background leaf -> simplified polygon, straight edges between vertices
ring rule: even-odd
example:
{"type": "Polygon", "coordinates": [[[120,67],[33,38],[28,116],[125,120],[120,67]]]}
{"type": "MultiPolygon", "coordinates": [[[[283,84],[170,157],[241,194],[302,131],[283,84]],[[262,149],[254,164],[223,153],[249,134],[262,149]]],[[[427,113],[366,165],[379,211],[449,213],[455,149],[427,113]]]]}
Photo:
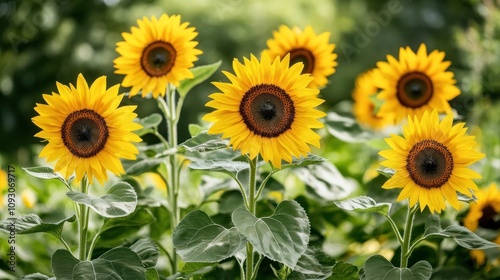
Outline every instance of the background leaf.
{"type": "Polygon", "coordinates": [[[360,196],[340,202],[335,202],[335,205],[345,210],[361,212],[374,212],[379,213],[385,216],[388,216],[391,207],[391,203],[378,203],[370,197],[364,196],[360,196]]]}
{"type": "Polygon", "coordinates": [[[78,280],[112,279],[137,280],[146,279],[146,270],[143,266],[139,256],[129,248],[119,247],[106,252],[97,259],[90,261],[84,261],[79,263],[74,267],[73,274],[73,279],[78,280]]]}
{"type": "Polygon", "coordinates": [[[466,228],[462,226],[456,225],[451,225],[446,228],[437,232],[430,233],[425,236],[427,238],[437,237],[448,238],[453,238],[457,244],[465,248],[470,249],[482,249],[499,248],[500,245],[489,241],[480,237],[466,228]]]}
{"type": "Polygon", "coordinates": [[[330,134],[339,139],[345,142],[354,143],[361,142],[365,142],[373,137],[370,133],[364,130],[360,127],[358,123],[352,116],[347,114],[341,115],[335,112],[329,112],[326,117],[325,126],[330,134]]]}
{"type": "Polygon", "coordinates": [[[410,268],[401,268],[395,267],[386,259],[380,255],[374,255],[366,260],[363,267],[365,275],[365,280],[426,280],[430,279],[432,272],[432,267],[428,262],[424,261],[420,261],[415,264],[410,268]]]}
{"type": "Polygon", "coordinates": [[[54,252],[51,259],[51,263],[52,269],[56,278],[62,280],[69,280],[73,279],[73,269],[80,261],[73,256],[69,251],[60,249],[54,252]]]}
{"type": "Polygon", "coordinates": [[[181,154],[187,151],[192,152],[207,152],[225,148],[227,148],[229,143],[228,139],[222,139],[220,134],[209,134],[206,132],[202,132],[193,137],[178,145],[178,150],[181,154]]]}
{"type": "Polygon", "coordinates": [[[220,225],[214,223],[206,213],[197,210],[190,213],[184,217],[176,228],[173,234],[173,243],[178,253],[185,262],[218,262],[232,256],[246,245],[246,238],[240,234],[236,228],[227,229],[220,225]]]}
{"type": "Polygon", "coordinates": [[[234,211],[232,216],[232,220],[236,227],[252,244],[257,251],[270,259],[284,264],[293,269],[295,268],[299,259],[306,250],[309,239],[310,227],[308,218],[303,208],[295,201],[284,201],[279,204],[274,212],[270,217],[258,218],[253,215],[244,208],[240,208],[234,211]]]}
{"type": "MultiPolygon", "coordinates": [[[[26,215],[20,216],[15,220],[15,229],[17,234],[28,234],[32,233],[45,232],[53,235],[60,239],[61,233],[65,222],[74,222],[76,218],[75,215],[72,216],[55,223],[46,223],[42,221],[40,217],[35,214],[30,214],[26,215]]],[[[0,229],[4,231],[9,232],[10,231],[9,226],[12,220],[6,219],[8,220],[2,220],[0,224],[0,229]]]]}
{"type": "Polygon", "coordinates": [[[186,96],[189,91],[195,86],[201,83],[207,79],[214,74],[220,66],[222,62],[220,60],[215,63],[206,65],[199,66],[191,68],[190,70],[193,74],[194,78],[192,79],[185,79],[180,82],[180,86],[177,89],[180,96],[186,96]]]}
{"type": "Polygon", "coordinates": [[[93,198],[88,195],[79,192],[71,191],[67,192],[67,196],[72,200],[80,204],[85,204],[104,217],[110,218],[127,216],[135,210],[137,203],[137,195],[133,187],[129,184],[125,182],[118,182],[111,187],[106,193],[106,194],[98,198],[93,198]]]}
{"type": "Polygon", "coordinates": [[[142,263],[145,268],[153,268],[156,266],[159,255],[159,249],[156,243],[152,239],[148,238],[143,238],[135,242],[130,248],[133,251],[138,255],[142,263]]]}
{"type": "Polygon", "coordinates": [[[158,127],[162,121],[162,117],[163,116],[158,113],[152,113],[152,114],[140,119],[139,119],[138,123],[144,126],[140,129],[133,132],[139,136],[142,136],[146,134],[154,132],[155,129],[156,131],[158,127]]]}

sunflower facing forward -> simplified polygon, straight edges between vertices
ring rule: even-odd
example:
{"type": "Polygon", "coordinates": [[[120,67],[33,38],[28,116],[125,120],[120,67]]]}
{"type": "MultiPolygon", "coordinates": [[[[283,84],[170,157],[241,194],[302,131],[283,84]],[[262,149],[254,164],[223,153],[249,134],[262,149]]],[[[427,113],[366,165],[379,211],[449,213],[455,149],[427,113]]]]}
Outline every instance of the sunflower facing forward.
{"type": "Polygon", "coordinates": [[[326,32],[316,35],[311,26],[307,26],[303,31],[296,27],[290,28],[282,24],[278,31],[273,31],[273,39],[267,40],[268,49],[266,50],[269,54],[271,59],[278,57],[283,58],[288,54],[290,55],[290,63],[294,64],[301,61],[304,65],[302,72],[310,74],[315,78],[308,87],[317,88],[324,87],[327,83],[327,77],[335,72],[337,54],[333,53],[335,45],[329,43],[330,32],[326,32]]]}
{"type": "Polygon", "coordinates": [[[102,184],[107,178],[107,170],[117,175],[125,173],[119,158],[130,159],[135,159],[139,150],[130,142],[139,142],[143,140],[131,131],[143,127],[132,120],[138,115],[133,112],[137,106],[128,106],[118,107],[124,95],[118,94],[119,84],[106,90],[106,76],[100,77],[89,87],[81,73],[78,77],[76,87],[72,85],[68,86],[57,83],[58,93],[44,94],[43,97],[47,104],[37,104],[35,110],[39,115],[32,118],[33,123],[43,130],[34,135],[49,141],[40,153],[39,157],[46,157],[48,162],[57,161],[54,171],[59,172],[67,179],[76,172],[76,180],[80,181],[86,174],[90,182],[94,177],[102,184]]]}
{"type": "Polygon", "coordinates": [[[481,177],[478,173],[466,167],[485,156],[472,149],[476,146],[475,137],[465,135],[467,128],[464,128],[464,122],[452,126],[453,116],[448,114],[440,123],[436,109],[430,114],[426,111],[421,118],[408,116],[408,123],[403,129],[404,137],[393,135],[385,140],[391,148],[391,150],[380,151],[380,155],[387,159],[381,165],[394,169],[396,173],[381,187],[386,189],[403,188],[398,197],[398,202],[408,198],[411,208],[418,202],[422,212],[427,205],[432,214],[435,211],[439,213],[445,209],[445,200],[456,209],[460,207],[456,191],[468,196],[472,195],[471,190],[477,190],[477,186],[471,179],[481,177]]]}
{"type": "Polygon", "coordinates": [[[217,110],[205,115],[203,119],[214,123],[208,132],[214,134],[223,134],[223,138],[230,138],[230,143],[235,150],[240,149],[242,154],[248,154],[253,160],[259,153],[265,161],[269,161],[276,167],[280,168],[282,159],[291,162],[293,157],[306,156],[310,149],[309,144],[319,147],[320,136],[314,132],[311,128],[320,128],[324,125],[316,119],[326,116],[324,113],[313,108],[324,102],[317,97],[319,90],[307,87],[313,78],[309,75],[301,74],[303,63],[290,65],[290,56],[286,55],[282,61],[278,56],[272,63],[269,56],[264,52],[260,62],[253,54],[249,60],[244,57],[244,65],[235,59],[232,64],[235,74],[224,72],[232,83],[213,82],[213,84],[223,92],[210,95],[211,100],[205,105],[217,110]]]}
{"type": "Polygon", "coordinates": [[[374,130],[380,130],[388,126],[393,124],[393,118],[392,114],[386,114],[382,116],[378,116],[376,110],[376,106],[374,102],[375,97],[378,92],[378,88],[375,86],[373,77],[376,70],[372,69],[361,74],[355,79],[355,87],[352,93],[353,100],[354,100],[353,110],[357,121],[362,125],[374,130]]]}
{"type": "Polygon", "coordinates": [[[202,52],[195,48],[199,42],[192,41],[198,34],[193,27],[187,27],[189,23],[181,23],[181,19],[180,15],[174,15],[170,17],[164,14],[158,19],[153,16],[151,20],[145,17],[141,20],[137,20],[138,27],[131,27],[131,33],[121,33],[125,41],[118,42],[116,50],[121,56],[114,60],[116,70],[115,73],[126,75],[122,83],[123,87],[132,87],[129,96],[134,96],[141,90],[143,98],[151,91],[154,98],[165,95],[166,89],[168,83],[178,86],[180,81],[189,78],[193,78],[193,74],[190,72],[189,68],[193,67],[193,63],[202,52]]]}
{"type": "Polygon", "coordinates": [[[448,101],[459,95],[460,91],[454,84],[453,73],[445,70],[452,64],[448,61],[443,61],[445,53],[435,50],[428,54],[425,44],[421,44],[416,54],[408,47],[404,48],[400,48],[399,56],[399,60],[390,55],[387,56],[388,62],[378,62],[377,66],[380,71],[376,72],[380,75],[375,76],[376,86],[382,90],[378,96],[378,98],[384,101],[378,113],[379,116],[395,113],[395,122],[397,123],[405,119],[408,115],[421,117],[425,111],[431,111],[435,109],[439,112],[451,113],[451,108],[448,101]]]}

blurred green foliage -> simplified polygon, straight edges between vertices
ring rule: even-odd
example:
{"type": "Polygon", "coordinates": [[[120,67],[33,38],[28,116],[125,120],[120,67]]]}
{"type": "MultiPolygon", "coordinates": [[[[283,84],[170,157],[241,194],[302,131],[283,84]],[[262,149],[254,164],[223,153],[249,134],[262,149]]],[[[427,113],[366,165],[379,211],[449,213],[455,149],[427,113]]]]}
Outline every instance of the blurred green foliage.
{"type": "MultiPolygon", "coordinates": [[[[373,67],[388,54],[397,55],[399,47],[408,45],[415,50],[421,42],[426,43],[429,50],[438,49],[446,52],[446,59],[452,61],[451,70],[455,72],[459,86],[464,93],[451,104],[461,113],[467,114],[486,92],[491,96],[499,93],[500,85],[494,78],[498,75],[499,43],[493,39],[498,37],[498,1],[461,0],[431,1],[390,0],[386,1],[295,0],[291,1],[197,0],[181,1],[83,0],[1,0],[0,7],[0,129],[1,136],[0,155],[25,166],[32,162],[35,155],[29,147],[40,140],[32,136],[39,130],[30,120],[36,113],[33,109],[37,102],[43,102],[42,95],[56,90],[56,81],[66,84],[76,82],[77,73],[83,73],[89,81],[106,74],[110,86],[121,82],[123,76],[114,74],[113,59],[117,57],[116,43],[122,40],[121,32],[128,32],[139,17],[166,14],[182,14],[182,19],[197,28],[199,48],[204,51],[196,65],[224,61],[221,70],[230,70],[232,59],[259,53],[266,47],[266,41],[281,24],[303,27],[311,25],[317,33],[331,32],[330,42],[335,43],[338,64],[336,73],[330,77],[329,85],[320,94],[326,101],[323,109],[328,110],[343,100],[349,99],[355,77],[361,72],[373,67]]],[[[187,124],[198,122],[201,115],[208,110],[204,106],[210,94],[217,89],[207,82],[195,89],[186,102],[180,126],[180,141],[188,137],[187,124]]],[[[156,102],[142,102],[138,109],[141,117],[157,110],[156,102]]],[[[220,72],[213,76],[213,80],[227,80],[220,72]]],[[[138,103],[132,98],[124,103],[138,103]]]]}

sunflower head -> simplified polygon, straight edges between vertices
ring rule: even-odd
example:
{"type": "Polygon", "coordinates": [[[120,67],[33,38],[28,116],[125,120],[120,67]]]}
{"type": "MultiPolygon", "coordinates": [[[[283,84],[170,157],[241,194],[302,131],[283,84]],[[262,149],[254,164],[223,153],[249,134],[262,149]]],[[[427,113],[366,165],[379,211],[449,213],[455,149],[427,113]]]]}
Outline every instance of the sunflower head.
{"type": "Polygon", "coordinates": [[[352,93],[354,104],[353,108],[354,114],[358,122],[362,125],[370,128],[374,130],[379,130],[393,124],[393,114],[386,114],[382,116],[378,116],[376,111],[377,109],[374,101],[379,90],[375,85],[374,76],[376,69],[372,69],[361,74],[355,79],[355,87],[352,93]]]}
{"type": "Polygon", "coordinates": [[[32,118],[33,123],[43,130],[34,135],[49,142],[40,153],[40,157],[46,157],[48,162],[57,161],[54,171],[62,173],[66,179],[75,172],[78,182],[85,174],[91,182],[94,177],[102,184],[107,178],[107,170],[117,175],[125,173],[119,158],[130,159],[135,159],[139,150],[130,142],[139,142],[143,140],[131,131],[143,127],[132,120],[138,115],[133,112],[137,106],[119,106],[124,94],[118,94],[119,85],[106,89],[106,76],[100,77],[89,87],[82,74],[78,76],[76,87],[71,84],[68,86],[57,83],[58,93],[44,94],[43,97],[47,104],[37,104],[35,110],[39,115],[32,118]]]}
{"type": "Polygon", "coordinates": [[[194,27],[188,27],[189,23],[181,23],[181,15],[168,16],[164,14],[158,19],[154,16],[150,19],[145,17],[141,20],[137,20],[138,27],[131,27],[131,33],[122,33],[124,40],[117,43],[117,52],[121,55],[113,61],[116,69],[115,73],[125,75],[122,85],[126,87],[131,87],[129,97],[134,96],[141,90],[143,98],[151,91],[154,98],[165,95],[168,82],[178,87],[180,81],[194,76],[189,69],[195,65],[193,63],[202,52],[195,48],[199,42],[193,41],[197,34],[194,27]]]}
{"type": "MultiPolygon", "coordinates": [[[[465,227],[472,231],[476,231],[479,227],[485,229],[498,232],[500,229],[500,192],[496,184],[492,183],[487,189],[482,189],[475,193],[477,199],[476,203],[471,204],[468,212],[463,221],[465,227]]],[[[472,250],[471,255],[479,266],[484,265],[486,257],[483,251],[479,250],[472,250]]],[[[500,245],[500,234],[492,241],[500,245]]]]}
{"type": "Polygon", "coordinates": [[[473,149],[477,144],[474,136],[467,136],[463,122],[452,126],[453,116],[448,114],[440,123],[436,109],[431,113],[425,112],[421,118],[408,116],[408,123],[403,129],[404,137],[393,135],[385,140],[391,149],[378,153],[386,159],[381,164],[396,171],[393,177],[388,180],[382,187],[387,189],[402,188],[398,201],[409,198],[410,206],[414,206],[418,201],[422,212],[427,205],[432,214],[435,211],[439,213],[445,209],[445,199],[456,209],[460,207],[456,191],[465,195],[472,196],[471,190],[477,190],[477,186],[471,179],[482,178],[478,173],[466,167],[485,156],[473,149]]]}
{"type": "Polygon", "coordinates": [[[460,91],[455,85],[455,81],[453,78],[453,73],[445,70],[452,64],[448,61],[443,61],[445,53],[435,50],[428,54],[425,44],[421,44],[417,52],[413,52],[409,47],[404,48],[400,48],[399,56],[399,60],[390,55],[387,56],[387,62],[378,62],[376,67],[380,70],[375,77],[376,85],[381,91],[378,97],[384,101],[378,113],[379,117],[388,114],[394,114],[396,123],[402,120],[408,115],[416,115],[420,118],[425,111],[431,111],[435,109],[439,112],[451,113],[451,108],[448,101],[459,95],[460,91]]]}
{"type": "Polygon", "coordinates": [[[335,45],[329,43],[330,32],[326,32],[316,35],[311,26],[307,26],[303,31],[297,27],[290,28],[282,24],[278,31],[274,31],[272,39],[267,40],[268,49],[264,51],[268,52],[271,59],[278,57],[283,58],[288,54],[290,57],[290,63],[294,64],[301,61],[304,65],[302,73],[307,73],[312,75],[314,79],[310,83],[309,87],[315,88],[324,87],[327,83],[327,77],[335,72],[336,60],[337,56],[334,52],[335,45]]]}
{"type": "Polygon", "coordinates": [[[275,166],[280,168],[282,159],[291,162],[293,157],[306,156],[310,149],[309,144],[318,147],[320,136],[314,132],[311,128],[320,128],[324,125],[317,119],[325,116],[324,113],[313,108],[324,102],[317,97],[319,90],[307,87],[313,78],[306,74],[302,74],[303,63],[290,65],[290,55],[286,55],[282,60],[277,56],[273,62],[265,52],[260,61],[253,54],[250,59],[244,58],[243,64],[234,59],[233,66],[235,73],[223,72],[231,82],[227,83],[217,82],[212,83],[221,91],[210,95],[211,100],[205,105],[217,110],[205,115],[203,119],[214,123],[208,132],[214,134],[223,134],[223,138],[230,138],[230,143],[235,150],[241,149],[242,154],[248,154],[253,160],[259,153],[265,161],[269,161],[275,166]]]}

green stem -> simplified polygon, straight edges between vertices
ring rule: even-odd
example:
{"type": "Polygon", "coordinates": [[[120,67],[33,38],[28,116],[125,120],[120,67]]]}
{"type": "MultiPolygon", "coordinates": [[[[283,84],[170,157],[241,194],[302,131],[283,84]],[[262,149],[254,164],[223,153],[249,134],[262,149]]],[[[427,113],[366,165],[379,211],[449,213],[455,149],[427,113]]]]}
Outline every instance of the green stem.
{"type": "MultiPolygon", "coordinates": [[[[251,214],[255,215],[256,211],[256,195],[255,197],[257,167],[258,159],[258,155],[254,159],[249,161],[250,167],[249,185],[248,200],[248,210],[251,214]]],[[[254,270],[253,249],[253,245],[248,241],[246,247],[247,252],[246,267],[246,278],[244,279],[250,280],[253,278],[254,270]]]]}
{"type": "Polygon", "coordinates": [[[70,247],[66,241],[61,237],[58,237],[58,238],[63,244],[67,250],[71,253],[72,253],[72,251],[70,247]]]}
{"type": "Polygon", "coordinates": [[[274,173],[272,170],[266,177],[260,185],[257,191],[257,194],[255,195],[255,199],[258,200],[267,182],[271,177],[274,173]]]}
{"type": "Polygon", "coordinates": [[[401,263],[400,267],[403,268],[407,268],[408,264],[408,260],[411,254],[409,250],[410,246],[411,236],[415,214],[418,208],[418,204],[417,204],[412,208],[408,205],[407,217],[405,225],[403,238],[403,242],[401,246],[401,263]]]}
{"type": "Polygon", "coordinates": [[[386,217],[394,232],[398,241],[400,244],[401,246],[403,243],[403,237],[402,237],[398,228],[396,224],[392,218],[388,215],[387,216],[383,215],[386,217]]]}
{"type": "Polygon", "coordinates": [[[89,260],[90,262],[92,255],[93,251],[97,243],[99,236],[100,238],[101,230],[99,230],[94,237],[91,243],[88,251],[87,260],[89,260]]]}
{"type": "MultiPolygon", "coordinates": [[[[87,240],[88,227],[89,213],[87,205],[83,204],[79,204],[78,222],[79,224],[79,259],[82,261],[86,260],[87,250],[86,246],[87,240]]],[[[88,181],[85,175],[81,183],[81,189],[82,193],[87,194],[89,185],[88,186],[88,181]]]]}

